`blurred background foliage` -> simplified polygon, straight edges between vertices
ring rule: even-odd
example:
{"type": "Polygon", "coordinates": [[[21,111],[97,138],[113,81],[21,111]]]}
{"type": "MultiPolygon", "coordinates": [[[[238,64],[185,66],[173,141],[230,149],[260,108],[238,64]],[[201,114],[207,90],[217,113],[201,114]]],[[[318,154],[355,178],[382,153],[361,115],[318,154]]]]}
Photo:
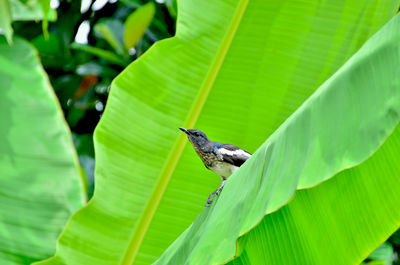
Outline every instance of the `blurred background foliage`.
{"type": "MultiPolygon", "coordinates": [[[[48,26],[48,33],[44,34],[42,24],[38,21],[15,21],[11,24],[15,34],[29,40],[38,50],[41,60],[62,107],[66,119],[70,127],[81,165],[87,177],[88,191],[88,197],[92,197],[94,186],[94,159],[93,132],[103,112],[107,99],[111,82],[127,65],[138,58],[156,41],[170,37],[174,34],[177,11],[176,1],[169,0],[156,2],[143,0],[106,1],[51,1],[52,9],[49,17],[52,22],[48,26]]],[[[24,6],[24,2],[12,1],[20,6],[24,6]]]]}
{"type": "MultiPolygon", "coordinates": [[[[10,45],[12,41],[12,33],[24,38],[33,44],[37,50],[44,68],[55,91],[71,131],[81,166],[86,176],[87,181],[88,199],[92,196],[94,188],[94,171],[95,165],[93,139],[93,132],[105,108],[111,82],[126,66],[141,56],[154,42],[174,36],[175,30],[175,24],[177,16],[177,5],[176,0],[159,0],[155,1],[143,0],[85,0],[81,1],[35,0],[0,0],[0,33],[6,36],[10,45]]],[[[389,264],[400,265],[400,229],[367,258],[363,263],[372,265],[383,264],[389,264]]]]}

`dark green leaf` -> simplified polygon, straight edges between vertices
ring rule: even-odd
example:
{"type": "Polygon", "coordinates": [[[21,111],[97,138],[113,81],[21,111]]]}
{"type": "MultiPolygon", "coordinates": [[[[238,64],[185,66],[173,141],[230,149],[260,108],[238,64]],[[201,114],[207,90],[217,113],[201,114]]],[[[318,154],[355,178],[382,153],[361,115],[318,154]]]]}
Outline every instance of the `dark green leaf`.
{"type": "Polygon", "coordinates": [[[94,55],[104,59],[110,62],[123,66],[127,65],[128,61],[114,53],[110,51],[99,48],[93,47],[92,46],[75,43],[74,42],[71,46],[72,49],[80,50],[94,55]]]}

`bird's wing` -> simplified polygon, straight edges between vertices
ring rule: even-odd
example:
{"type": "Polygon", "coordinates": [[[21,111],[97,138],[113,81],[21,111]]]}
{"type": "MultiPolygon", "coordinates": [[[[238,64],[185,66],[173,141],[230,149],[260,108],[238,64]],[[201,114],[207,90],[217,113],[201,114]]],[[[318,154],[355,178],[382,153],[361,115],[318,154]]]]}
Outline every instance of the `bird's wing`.
{"type": "Polygon", "coordinates": [[[251,155],[250,153],[234,145],[230,144],[220,144],[218,147],[218,151],[221,156],[222,156],[223,160],[238,167],[240,167],[251,155]]]}

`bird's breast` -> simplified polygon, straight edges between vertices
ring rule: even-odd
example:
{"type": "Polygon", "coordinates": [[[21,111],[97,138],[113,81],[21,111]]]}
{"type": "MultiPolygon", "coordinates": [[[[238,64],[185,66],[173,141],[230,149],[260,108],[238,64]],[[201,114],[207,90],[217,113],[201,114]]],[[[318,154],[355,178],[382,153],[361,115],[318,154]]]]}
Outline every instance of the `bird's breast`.
{"type": "Polygon", "coordinates": [[[227,179],[232,173],[238,169],[238,167],[229,163],[225,162],[213,152],[205,152],[199,149],[195,149],[201,159],[206,167],[211,170],[218,175],[223,179],[227,179]]]}
{"type": "Polygon", "coordinates": [[[218,175],[223,179],[226,179],[235,172],[238,168],[238,167],[228,163],[220,161],[216,161],[218,162],[215,162],[209,167],[208,168],[218,175]]]}
{"type": "Polygon", "coordinates": [[[196,151],[206,167],[209,168],[210,168],[215,161],[219,159],[217,157],[214,153],[210,152],[203,152],[202,150],[196,149],[196,151]]]}

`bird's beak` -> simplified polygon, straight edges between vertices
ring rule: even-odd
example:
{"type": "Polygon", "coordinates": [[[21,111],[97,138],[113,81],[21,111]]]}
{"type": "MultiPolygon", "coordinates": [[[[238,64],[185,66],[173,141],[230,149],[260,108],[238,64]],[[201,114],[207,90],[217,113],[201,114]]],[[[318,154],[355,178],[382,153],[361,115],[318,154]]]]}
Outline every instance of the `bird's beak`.
{"type": "Polygon", "coordinates": [[[179,127],[180,130],[184,132],[188,135],[189,133],[190,132],[186,129],[182,127],[179,127]]]}

